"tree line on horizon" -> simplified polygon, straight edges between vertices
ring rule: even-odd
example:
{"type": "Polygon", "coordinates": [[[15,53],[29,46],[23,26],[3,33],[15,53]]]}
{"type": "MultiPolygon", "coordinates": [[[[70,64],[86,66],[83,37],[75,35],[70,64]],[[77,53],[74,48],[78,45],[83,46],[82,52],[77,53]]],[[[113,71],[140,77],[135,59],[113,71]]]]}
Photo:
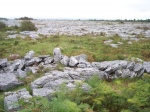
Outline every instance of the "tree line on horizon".
{"type": "MultiPolygon", "coordinates": [[[[88,19],[91,21],[108,21],[119,22],[123,21],[121,22],[150,22],[150,19],[113,19],[115,20],[111,19],[113,20],[103,19],[88,19]]],[[[24,16],[26,17],[15,18],[15,20],[35,20],[33,18],[29,17],[24,16]]],[[[9,19],[2,17],[0,17],[0,20],[6,20],[6,21],[9,19]]],[[[77,20],[81,20],[83,19],[79,19],[77,20]]]]}

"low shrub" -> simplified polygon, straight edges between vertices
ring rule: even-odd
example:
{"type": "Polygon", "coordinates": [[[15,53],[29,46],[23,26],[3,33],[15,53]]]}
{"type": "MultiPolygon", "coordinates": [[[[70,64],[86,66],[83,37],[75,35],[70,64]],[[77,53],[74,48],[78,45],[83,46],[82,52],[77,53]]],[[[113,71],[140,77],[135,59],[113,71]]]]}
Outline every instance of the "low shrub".
{"type": "Polygon", "coordinates": [[[0,31],[5,29],[7,26],[4,22],[0,21],[0,31]]]}
{"type": "Polygon", "coordinates": [[[25,20],[21,22],[20,30],[23,31],[36,31],[37,29],[34,24],[34,23],[29,20],[25,20]]]}

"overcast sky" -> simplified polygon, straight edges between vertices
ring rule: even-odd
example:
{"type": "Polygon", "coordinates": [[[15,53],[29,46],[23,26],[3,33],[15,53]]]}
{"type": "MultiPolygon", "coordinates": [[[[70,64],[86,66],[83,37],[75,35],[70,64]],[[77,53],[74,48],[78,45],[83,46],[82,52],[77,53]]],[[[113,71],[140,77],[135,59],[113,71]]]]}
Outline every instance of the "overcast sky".
{"type": "Polygon", "coordinates": [[[21,17],[28,16],[26,17],[41,18],[50,18],[57,19],[61,18],[68,19],[135,19],[150,19],[150,0],[1,0],[0,3],[0,17],[13,18],[21,17]]]}

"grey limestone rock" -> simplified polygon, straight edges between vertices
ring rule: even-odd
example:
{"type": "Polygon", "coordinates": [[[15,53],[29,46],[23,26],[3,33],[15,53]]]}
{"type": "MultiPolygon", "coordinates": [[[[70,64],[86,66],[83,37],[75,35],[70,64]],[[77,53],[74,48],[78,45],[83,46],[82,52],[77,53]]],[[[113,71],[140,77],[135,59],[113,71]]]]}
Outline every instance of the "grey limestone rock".
{"type": "Polygon", "coordinates": [[[87,55],[86,54],[82,54],[80,55],[74,56],[77,61],[78,59],[79,64],[81,62],[86,62],[87,60],[87,55]]]}
{"type": "Polygon", "coordinates": [[[55,61],[54,60],[52,57],[46,57],[44,60],[44,64],[49,64],[55,61]]]}
{"type": "Polygon", "coordinates": [[[17,69],[16,76],[17,74],[17,77],[21,78],[25,78],[27,76],[26,72],[20,69],[17,69]]]}
{"type": "Polygon", "coordinates": [[[144,69],[143,65],[139,63],[136,63],[134,67],[134,70],[133,71],[137,73],[138,73],[143,69],[144,69]]]}
{"type": "Polygon", "coordinates": [[[116,71],[117,69],[126,68],[128,63],[127,61],[121,60],[114,60],[116,61],[111,61],[97,62],[92,62],[91,66],[92,64],[92,66],[97,68],[98,69],[102,71],[105,71],[109,73],[116,71]]]}
{"type": "Polygon", "coordinates": [[[131,73],[129,69],[124,69],[123,68],[122,73],[121,77],[123,78],[126,78],[131,77],[131,73]]]}
{"type": "Polygon", "coordinates": [[[134,69],[135,62],[131,62],[127,65],[127,69],[132,70],[134,69]]]}
{"type": "Polygon", "coordinates": [[[34,74],[38,72],[39,68],[38,66],[35,66],[31,67],[26,67],[25,72],[32,72],[34,74]]]}
{"type": "Polygon", "coordinates": [[[33,89],[33,96],[40,96],[44,97],[54,93],[56,91],[54,91],[49,88],[38,88],[36,89],[37,88],[33,89]]]}
{"type": "Polygon", "coordinates": [[[79,64],[78,60],[73,56],[70,57],[69,66],[74,67],[78,65],[76,64],[79,64]]]}
{"type": "Polygon", "coordinates": [[[0,73],[0,90],[6,90],[12,87],[14,87],[22,84],[17,78],[15,74],[13,73],[0,73]]]}
{"type": "Polygon", "coordinates": [[[102,71],[100,71],[98,75],[98,76],[100,80],[104,80],[104,79],[108,80],[108,74],[106,72],[102,71]]]}
{"type": "Polygon", "coordinates": [[[54,60],[55,64],[56,63],[60,62],[62,56],[60,48],[54,48],[53,52],[54,60]]]}
{"type": "Polygon", "coordinates": [[[84,79],[85,80],[89,78],[94,75],[98,75],[100,73],[98,69],[94,68],[77,68],[75,71],[80,73],[80,77],[84,79]]]}
{"type": "Polygon", "coordinates": [[[135,71],[131,71],[128,69],[124,69],[123,68],[121,77],[124,78],[129,78],[127,77],[132,78],[133,78],[137,76],[137,73],[133,72],[135,71]]]}
{"type": "Polygon", "coordinates": [[[5,92],[4,97],[5,95],[4,102],[4,107],[6,112],[10,112],[17,111],[20,107],[18,103],[18,102],[20,99],[24,99],[24,101],[28,101],[28,99],[30,99],[32,97],[26,89],[25,88],[20,90],[19,90],[15,92],[5,92]]]}
{"type": "Polygon", "coordinates": [[[150,62],[144,62],[143,64],[144,70],[145,68],[146,73],[150,74],[150,62]]]}
{"type": "Polygon", "coordinates": [[[27,54],[26,52],[26,56],[24,58],[27,60],[29,60],[33,58],[35,53],[34,52],[32,49],[31,52],[30,50],[27,54]]]}
{"type": "Polygon", "coordinates": [[[88,62],[79,62],[79,65],[78,63],[77,67],[82,68],[91,68],[92,67],[90,63],[88,62]]]}
{"type": "Polygon", "coordinates": [[[31,87],[32,89],[39,88],[43,88],[44,85],[52,80],[53,80],[53,76],[51,75],[48,75],[41,77],[37,79],[33,82],[31,82],[31,87]]]}
{"type": "Polygon", "coordinates": [[[64,65],[67,66],[69,65],[69,60],[68,56],[63,55],[60,62],[64,65]]]}
{"type": "Polygon", "coordinates": [[[119,78],[122,74],[122,71],[120,70],[116,70],[115,73],[119,78]]]}
{"type": "Polygon", "coordinates": [[[33,57],[31,60],[25,61],[25,65],[28,66],[30,66],[37,63],[41,62],[42,59],[41,59],[37,57],[33,57]]]}
{"type": "Polygon", "coordinates": [[[107,69],[107,68],[109,65],[110,64],[106,61],[102,62],[92,62],[91,65],[96,68],[103,71],[106,69],[107,69]]]}
{"type": "Polygon", "coordinates": [[[7,61],[8,63],[7,58],[3,58],[5,59],[0,59],[0,69],[7,66],[7,61]]]}

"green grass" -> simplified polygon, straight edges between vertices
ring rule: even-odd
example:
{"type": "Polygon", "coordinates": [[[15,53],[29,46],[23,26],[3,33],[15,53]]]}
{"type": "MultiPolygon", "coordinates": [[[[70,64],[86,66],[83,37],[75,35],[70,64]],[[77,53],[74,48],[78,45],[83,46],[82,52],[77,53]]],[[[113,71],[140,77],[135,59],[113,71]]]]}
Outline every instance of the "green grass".
{"type": "Polygon", "coordinates": [[[137,42],[132,41],[134,42],[131,45],[127,44],[127,41],[123,40],[119,37],[109,37],[111,38],[98,36],[97,37],[89,36],[90,35],[78,37],[79,36],[68,36],[62,35],[64,36],[55,35],[54,36],[46,37],[41,37],[40,39],[34,40],[33,40],[28,37],[24,39],[19,38],[15,39],[1,39],[0,44],[0,58],[10,57],[9,56],[9,55],[14,54],[19,54],[21,58],[22,57],[29,51],[32,50],[34,50],[36,56],[41,55],[48,54],[52,55],[54,47],[60,47],[61,50],[63,54],[68,56],[77,55],[83,53],[87,54],[88,55],[88,59],[90,62],[95,61],[115,60],[118,59],[124,59],[132,57],[137,57],[142,59],[146,61],[149,61],[150,59],[150,39],[145,40],[141,40],[137,42]],[[120,41],[124,43],[124,44],[119,46],[119,48],[113,48],[108,45],[105,45],[103,41],[107,40],[109,39],[113,39],[114,41],[114,43],[116,43],[120,41]]]}

